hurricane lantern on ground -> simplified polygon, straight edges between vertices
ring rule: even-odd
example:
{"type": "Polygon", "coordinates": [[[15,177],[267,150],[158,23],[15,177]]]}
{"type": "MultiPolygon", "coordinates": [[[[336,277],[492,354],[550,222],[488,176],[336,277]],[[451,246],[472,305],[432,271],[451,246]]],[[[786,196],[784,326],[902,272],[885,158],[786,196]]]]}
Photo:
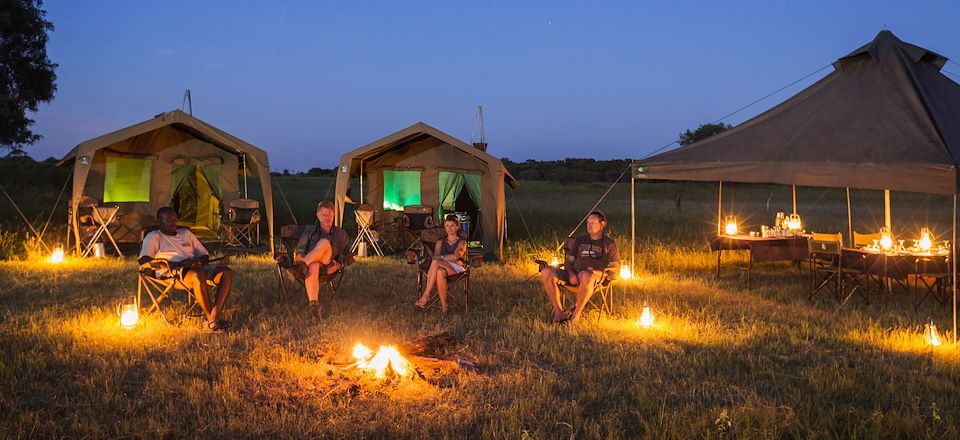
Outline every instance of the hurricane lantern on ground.
{"type": "Polygon", "coordinates": [[[736,217],[732,215],[727,215],[725,222],[725,235],[736,235],[738,231],[737,221],[736,217]]]}
{"type": "Polygon", "coordinates": [[[936,326],[931,320],[925,325],[924,334],[925,343],[933,347],[937,347],[941,346],[942,342],[936,326]]]}
{"type": "Polygon", "coordinates": [[[139,316],[137,303],[134,297],[132,296],[118,304],[117,311],[120,318],[120,324],[122,328],[129,329],[135,327],[138,322],[139,316]]]}
{"type": "Polygon", "coordinates": [[[58,264],[64,261],[64,252],[63,247],[58,245],[53,250],[51,255],[47,261],[53,264],[58,264]]]}
{"type": "Polygon", "coordinates": [[[637,322],[637,325],[644,328],[651,328],[654,324],[654,316],[651,307],[644,305],[641,316],[637,322]]]}
{"type": "Polygon", "coordinates": [[[632,273],[630,267],[627,265],[621,265],[620,272],[620,278],[624,280],[628,280],[632,278],[632,273]]]}

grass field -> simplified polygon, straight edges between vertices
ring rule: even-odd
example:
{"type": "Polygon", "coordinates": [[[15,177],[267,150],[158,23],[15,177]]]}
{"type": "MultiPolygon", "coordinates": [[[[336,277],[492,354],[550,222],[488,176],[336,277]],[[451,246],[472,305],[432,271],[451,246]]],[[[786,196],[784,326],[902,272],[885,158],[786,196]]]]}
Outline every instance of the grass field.
{"type": "MultiPolygon", "coordinates": [[[[638,182],[637,278],[617,285],[617,317],[590,316],[574,329],[550,325],[548,305],[533,275],[532,256],[545,256],[608,187],[524,182],[508,195],[510,243],[503,263],[488,263],[473,274],[471,312],[443,316],[435,309],[423,312],[411,305],[416,298],[414,273],[397,258],[364,259],[348,270],[331,318],[319,324],[310,319],[301,294],[278,305],[274,265],[266,256],[235,260],[236,288],[226,313],[239,327],[223,335],[204,334],[198,321],[188,319],[180,327],[168,327],[154,314],[132,330],[119,329],[115,305],[137,289],[133,260],[69,261],[56,267],[36,259],[0,262],[0,437],[8,438],[237,437],[430,438],[960,438],[960,352],[951,347],[928,348],[919,334],[927,317],[948,331],[951,311],[928,301],[916,312],[908,293],[872,294],[870,305],[854,300],[839,310],[831,299],[806,301],[807,275],[786,264],[761,264],[749,290],[736,272],[714,280],[714,258],[705,248],[716,227],[716,184],[638,182]],[[443,357],[474,366],[443,380],[354,381],[330,360],[350,353],[353,344],[399,344],[446,330],[459,340],[443,357]],[[654,307],[657,325],[649,330],[634,325],[644,303],[654,307]],[[674,193],[684,189],[683,211],[674,210],[674,193]]],[[[771,222],[775,211],[790,211],[789,187],[725,184],[724,205],[743,219],[747,231],[771,222]]],[[[846,199],[842,190],[800,188],[797,205],[809,229],[846,232],[846,199]]],[[[950,208],[949,201],[935,196],[894,194],[894,223],[905,234],[927,223],[944,235],[950,208]]],[[[329,187],[329,179],[277,178],[297,218],[304,219],[329,187]]],[[[629,245],[629,184],[619,184],[601,205],[625,255],[629,245]]],[[[873,231],[882,220],[882,196],[876,191],[854,191],[854,224],[859,231],[873,231]]],[[[277,224],[287,223],[287,207],[275,189],[277,224]]]]}

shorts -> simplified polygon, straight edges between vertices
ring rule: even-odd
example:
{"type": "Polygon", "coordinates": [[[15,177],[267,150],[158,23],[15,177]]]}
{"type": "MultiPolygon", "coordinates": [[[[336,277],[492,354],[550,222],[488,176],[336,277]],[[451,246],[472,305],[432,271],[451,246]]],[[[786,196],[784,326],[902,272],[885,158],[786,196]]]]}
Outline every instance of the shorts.
{"type": "Polygon", "coordinates": [[[207,279],[211,279],[219,266],[215,263],[208,263],[198,269],[191,269],[187,267],[181,267],[169,270],[170,271],[157,271],[156,273],[158,278],[176,278],[182,280],[185,274],[190,270],[197,270],[201,271],[206,275],[207,279]]]}
{"type": "MultiPolygon", "coordinates": [[[[569,285],[572,274],[571,272],[565,269],[557,268],[555,270],[557,274],[558,280],[561,283],[569,285]]],[[[593,270],[595,277],[598,273],[602,273],[601,271],[593,270]]]]}

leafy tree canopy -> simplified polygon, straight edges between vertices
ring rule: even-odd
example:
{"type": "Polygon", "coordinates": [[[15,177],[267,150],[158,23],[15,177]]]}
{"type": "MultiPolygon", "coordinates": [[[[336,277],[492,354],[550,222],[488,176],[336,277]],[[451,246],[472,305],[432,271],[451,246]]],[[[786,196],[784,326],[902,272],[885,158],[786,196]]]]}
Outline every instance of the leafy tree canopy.
{"type": "Polygon", "coordinates": [[[715,124],[710,123],[706,124],[701,124],[699,127],[692,131],[689,129],[679,134],[679,141],[681,146],[691,144],[727,130],[734,127],[732,125],[721,123],[715,124]]]}

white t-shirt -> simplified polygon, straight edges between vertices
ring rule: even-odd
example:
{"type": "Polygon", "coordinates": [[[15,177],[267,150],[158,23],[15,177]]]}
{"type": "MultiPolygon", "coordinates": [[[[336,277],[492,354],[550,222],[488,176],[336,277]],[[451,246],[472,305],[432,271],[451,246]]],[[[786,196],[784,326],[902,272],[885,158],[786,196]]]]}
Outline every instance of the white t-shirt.
{"type": "Polygon", "coordinates": [[[177,262],[186,260],[192,258],[209,255],[206,249],[189,229],[184,228],[182,229],[178,228],[175,236],[167,235],[158,230],[148,233],[144,238],[140,254],[140,257],[148,256],[154,259],[163,259],[172,262],[177,262]]]}

